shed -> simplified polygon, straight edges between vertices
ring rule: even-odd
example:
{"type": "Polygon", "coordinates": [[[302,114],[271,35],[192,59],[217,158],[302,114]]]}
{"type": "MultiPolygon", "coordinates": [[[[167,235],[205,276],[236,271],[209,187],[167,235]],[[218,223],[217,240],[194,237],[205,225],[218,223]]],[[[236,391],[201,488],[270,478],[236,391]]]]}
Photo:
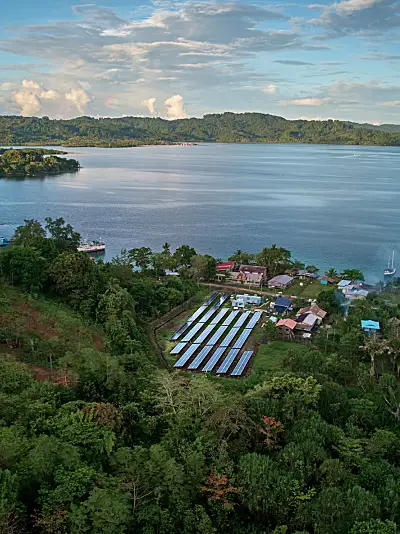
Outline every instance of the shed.
{"type": "Polygon", "coordinates": [[[289,298],[287,297],[283,297],[279,296],[276,300],[274,306],[275,308],[275,312],[278,313],[282,314],[286,313],[291,306],[291,302],[289,298]]]}
{"type": "Polygon", "coordinates": [[[286,288],[287,287],[292,283],[294,279],[291,276],[287,275],[277,275],[269,280],[268,283],[268,287],[282,288],[286,288]]]}
{"type": "Polygon", "coordinates": [[[361,327],[364,333],[369,334],[378,333],[380,330],[380,323],[376,321],[370,320],[361,320],[361,327]]]}

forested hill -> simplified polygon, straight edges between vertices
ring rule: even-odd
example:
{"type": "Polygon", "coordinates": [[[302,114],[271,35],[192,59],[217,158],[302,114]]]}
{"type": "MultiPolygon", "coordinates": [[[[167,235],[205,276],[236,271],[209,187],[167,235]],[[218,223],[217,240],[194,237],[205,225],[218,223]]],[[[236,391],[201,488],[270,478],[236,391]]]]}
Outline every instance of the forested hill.
{"type": "Polygon", "coordinates": [[[348,122],[330,120],[326,121],[289,120],[276,116],[257,113],[224,113],[220,114],[206,115],[202,118],[193,118],[170,121],[159,118],[131,117],[97,119],[89,117],[81,117],[70,120],[52,120],[46,117],[41,118],[9,116],[0,116],[0,143],[12,145],[21,144],[54,144],[68,146],[134,146],[143,144],[185,142],[270,142],[375,145],[400,145],[400,132],[390,132],[370,126],[366,127],[348,122]]]}

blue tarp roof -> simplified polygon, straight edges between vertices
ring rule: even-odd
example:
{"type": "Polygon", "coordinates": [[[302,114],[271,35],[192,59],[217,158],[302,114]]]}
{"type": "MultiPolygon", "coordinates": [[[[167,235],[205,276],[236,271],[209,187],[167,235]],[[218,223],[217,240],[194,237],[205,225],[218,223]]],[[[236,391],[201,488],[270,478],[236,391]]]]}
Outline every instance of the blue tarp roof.
{"type": "Polygon", "coordinates": [[[361,320],[361,325],[363,329],[371,329],[380,330],[380,323],[376,321],[368,320],[361,320]]]}
{"type": "Polygon", "coordinates": [[[290,307],[291,303],[290,299],[286,297],[282,297],[280,296],[276,299],[275,304],[275,306],[290,307]]]}

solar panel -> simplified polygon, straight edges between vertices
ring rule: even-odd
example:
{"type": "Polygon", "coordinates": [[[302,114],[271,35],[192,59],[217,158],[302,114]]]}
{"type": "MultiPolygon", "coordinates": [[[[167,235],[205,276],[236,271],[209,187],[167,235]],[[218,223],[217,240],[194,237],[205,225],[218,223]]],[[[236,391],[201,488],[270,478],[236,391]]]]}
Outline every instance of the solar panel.
{"type": "Polygon", "coordinates": [[[174,368],[179,368],[184,366],[190,358],[196,351],[199,347],[201,345],[196,344],[192,344],[180,358],[174,365],[174,368]]]}
{"type": "Polygon", "coordinates": [[[208,306],[204,304],[199,308],[190,317],[189,316],[188,322],[193,322],[206,310],[208,306]]]}
{"type": "Polygon", "coordinates": [[[262,314],[262,312],[255,312],[251,318],[246,328],[254,328],[259,320],[262,314]]]}
{"type": "Polygon", "coordinates": [[[218,362],[221,357],[227,349],[226,347],[218,347],[212,355],[210,359],[203,368],[202,371],[205,372],[211,372],[214,368],[218,362]]]}
{"type": "Polygon", "coordinates": [[[226,301],[227,300],[230,298],[230,294],[228,293],[223,294],[221,297],[220,296],[218,303],[219,301],[219,306],[222,306],[226,301]]]}
{"type": "Polygon", "coordinates": [[[216,332],[215,332],[211,338],[207,343],[207,345],[214,346],[218,341],[226,330],[227,328],[227,326],[220,326],[216,332]]]}
{"type": "Polygon", "coordinates": [[[206,322],[211,318],[218,309],[218,307],[219,306],[215,305],[209,309],[206,314],[202,317],[201,322],[205,323],[206,322]]]}
{"type": "Polygon", "coordinates": [[[228,347],[231,343],[236,335],[238,334],[239,330],[240,329],[235,327],[230,330],[230,331],[220,344],[221,347],[228,347]]]}
{"type": "Polygon", "coordinates": [[[214,347],[210,346],[205,346],[200,352],[188,367],[188,370],[194,370],[198,368],[212,349],[214,347]]]}
{"type": "Polygon", "coordinates": [[[205,329],[196,339],[194,342],[197,343],[203,343],[210,334],[215,329],[216,325],[210,325],[205,328],[205,329]]]}
{"type": "Polygon", "coordinates": [[[253,353],[253,351],[245,351],[242,355],[239,361],[233,370],[231,374],[231,376],[241,376],[245,368],[253,353]]]}
{"type": "Polygon", "coordinates": [[[241,349],[246,342],[252,331],[252,329],[245,329],[240,336],[233,346],[234,349],[241,349]]]}
{"type": "Polygon", "coordinates": [[[185,332],[187,328],[189,328],[192,323],[188,321],[183,325],[172,335],[170,339],[171,341],[175,341],[185,332]]]}
{"type": "Polygon", "coordinates": [[[170,354],[179,354],[186,345],[186,343],[179,342],[171,351],[170,354]]]}
{"type": "Polygon", "coordinates": [[[210,324],[218,324],[222,319],[229,311],[229,309],[227,308],[222,308],[218,313],[212,320],[210,324]]]}
{"type": "Polygon", "coordinates": [[[182,341],[187,342],[191,340],[196,334],[200,329],[204,327],[204,323],[198,323],[193,326],[193,327],[182,339],[182,341]]]}
{"type": "Polygon", "coordinates": [[[204,305],[208,306],[217,298],[218,294],[219,293],[213,293],[209,298],[208,300],[204,302],[204,305]]]}
{"type": "Polygon", "coordinates": [[[230,313],[230,314],[224,321],[222,324],[224,326],[228,326],[232,323],[235,318],[239,313],[239,310],[235,310],[230,313]]]}
{"type": "Polygon", "coordinates": [[[236,327],[240,327],[243,326],[243,325],[251,313],[252,312],[247,311],[243,313],[235,324],[236,327]]]}
{"type": "Polygon", "coordinates": [[[238,349],[234,349],[230,351],[220,367],[218,368],[217,373],[218,374],[224,374],[228,372],[229,368],[239,352],[239,350],[238,349]]]}

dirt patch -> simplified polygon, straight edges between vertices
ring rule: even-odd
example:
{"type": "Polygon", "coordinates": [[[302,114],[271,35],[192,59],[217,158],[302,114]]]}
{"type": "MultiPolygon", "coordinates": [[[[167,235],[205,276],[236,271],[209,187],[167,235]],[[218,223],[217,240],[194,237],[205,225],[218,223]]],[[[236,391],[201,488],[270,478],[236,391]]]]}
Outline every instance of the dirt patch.
{"type": "Polygon", "coordinates": [[[44,339],[49,339],[59,337],[59,332],[55,329],[56,323],[55,319],[45,317],[43,321],[41,312],[37,309],[33,308],[26,302],[16,302],[12,306],[19,318],[25,318],[25,324],[23,325],[23,329],[28,332],[37,334],[40,337],[44,339]]]}
{"type": "Polygon", "coordinates": [[[46,382],[53,382],[60,385],[66,386],[74,384],[77,378],[69,376],[66,372],[59,369],[51,369],[47,367],[39,366],[35,366],[27,365],[28,369],[33,373],[37,381],[46,382]]]}

